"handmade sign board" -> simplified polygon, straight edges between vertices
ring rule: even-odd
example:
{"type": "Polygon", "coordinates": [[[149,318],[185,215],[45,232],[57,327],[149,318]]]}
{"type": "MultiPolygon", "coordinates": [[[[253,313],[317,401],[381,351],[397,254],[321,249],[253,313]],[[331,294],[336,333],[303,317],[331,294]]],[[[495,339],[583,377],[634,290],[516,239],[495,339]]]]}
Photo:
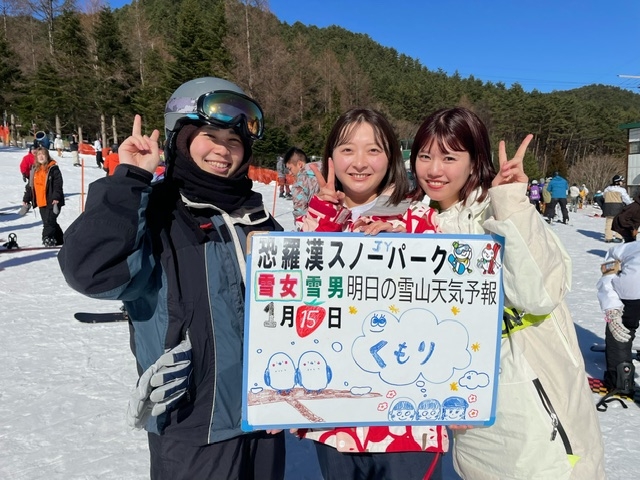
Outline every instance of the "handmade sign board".
{"type": "Polygon", "coordinates": [[[408,234],[382,234],[374,236],[352,233],[315,233],[273,232],[252,236],[247,257],[244,363],[243,430],[341,426],[406,425],[491,425],[494,421],[503,307],[502,282],[503,237],[486,235],[408,234]]]}

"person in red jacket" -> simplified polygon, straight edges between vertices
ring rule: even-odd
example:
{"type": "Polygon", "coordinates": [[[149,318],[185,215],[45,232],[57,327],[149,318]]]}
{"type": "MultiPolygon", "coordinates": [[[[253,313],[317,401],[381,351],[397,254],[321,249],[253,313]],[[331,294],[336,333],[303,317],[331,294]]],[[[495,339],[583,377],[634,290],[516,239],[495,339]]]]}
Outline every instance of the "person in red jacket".
{"type": "Polygon", "coordinates": [[[31,146],[28,152],[22,159],[19,167],[23,178],[23,181],[26,182],[29,180],[30,171],[35,162],[35,157],[33,152],[34,152],[36,148],[35,146],[31,146]]]}
{"type": "MultiPolygon", "coordinates": [[[[23,181],[27,183],[25,187],[25,196],[30,188],[29,184],[28,184],[31,169],[35,163],[35,159],[34,152],[36,148],[33,144],[29,149],[28,153],[22,158],[19,168],[22,175],[23,181]]],[[[31,207],[31,203],[24,203],[20,209],[18,213],[21,217],[27,214],[31,207]]]]}

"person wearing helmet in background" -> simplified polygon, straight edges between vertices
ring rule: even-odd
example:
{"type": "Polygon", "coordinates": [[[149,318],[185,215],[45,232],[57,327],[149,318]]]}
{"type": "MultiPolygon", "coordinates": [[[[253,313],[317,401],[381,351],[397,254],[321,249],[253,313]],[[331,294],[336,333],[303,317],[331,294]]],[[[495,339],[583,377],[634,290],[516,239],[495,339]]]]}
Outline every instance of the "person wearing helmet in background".
{"type": "Polygon", "coordinates": [[[535,206],[538,213],[541,213],[540,203],[542,195],[541,189],[539,185],[537,180],[533,179],[531,182],[528,192],[529,199],[531,203],[535,206]]]}
{"type": "Polygon", "coordinates": [[[263,136],[264,122],[261,107],[235,84],[219,78],[207,77],[184,82],[171,96],[165,108],[165,179],[150,184],[160,160],[157,129],[149,136],[142,132],[141,116],[135,115],[132,135],[119,145],[120,164],[113,175],[92,182],[85,210],[67,230],[65,246],[57,258],[69,286],[90,297],[123,300],[129,316],[132,348],[140,377],[129,402],[128,417],[130,425],[148,430],[151,480],[211,478],[240,479],[283,479],[285,450],[283,433],[257,431],[246,433],[241,428],[245,253],[247,234],[252,231],[282,231],[281,227],[269,214],[247,175],[254,141],[263,136]]]}
{"type": "Polygon", "coordinates": [[[622,175],[614,175],[611,180],[611,184],[604,189],[603,194],[602,216],[605,217],[605,230],[604,234],[606,243],[620,243],[623,241],[621,236],[612,230],[612,226],[614,217],[621,212],[624,206],[632,203],[632,200],[623,186],[624,178],[622,175]]]}
{"type": "Polygon", "coordinates": [[[597,190],[593,197],[593,203],[599,207],[602,211],[602,209],[604,205],[603,193],[601,190],[597,190]]]}
{"type": "Polygon", "coordinates": [[[63,156],[64,146],[64,142],[60,134],[57,134],[55,139],[54,142],[54,147],[57,152],[58,157],[62,157],[63,156]]]}
{"type": "Polygon", "coordinates": [[[579,208],[582,209],[586,204],[587,206],[588,200],[589,190],[584,183],[583,183],[581,187],[580,186],[579,197],[579,208]]]}

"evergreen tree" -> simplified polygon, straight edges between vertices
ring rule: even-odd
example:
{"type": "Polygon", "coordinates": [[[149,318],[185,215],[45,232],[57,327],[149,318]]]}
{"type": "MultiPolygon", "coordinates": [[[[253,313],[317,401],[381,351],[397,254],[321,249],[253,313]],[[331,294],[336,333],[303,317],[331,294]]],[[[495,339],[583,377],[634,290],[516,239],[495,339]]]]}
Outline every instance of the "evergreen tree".
{"type": "Polygon", "coordinates": [[[35,75],[31,77],[26,87],[26,93],[20,104],[21,118],[25,119],[30,119],[36,130],[42,130],[48,133],[53,131],[55,124],[55,115],[60,109],[63,102],[63,86],[59,81],[57,75],[57,71],[49,60],[44,60],[39,65],[35,75]]]}
{"type": "Polygon", "coordinates": [[[164,111],[165,105],[171,93],[165,87],[165,76],[163,69],[165,66],[157,51],[153,50],[149,50],[143,60],[146,69],[154,74],[147,75],[145,83],[138,88],[133,97],[133,107],[134,111],[142,116],[143,122],[142,126],[145,133],[150,134],[154,129],[158,129],[164,136],[164,111]]]}
{"type": "Polygon", "coordinates": [[[547,171],[547,176],[553,175],[553,173],[557,171],[564,179],[568,178],[567,175],[568,168],[564,158],[564,154],[560,145],[561,144],[556,144],[553,149],[550,159],[549,165],[547,171]]]}
{"type": "Polygon", "coordinates": [[[230,56],[224,44],[224,40],[226,33],[226,23],[223,0],[183,0],[177,16],[175,35],[169,49],[173,59],[168,65],[168,90],[172,91],[183,83],[192,79],[206,76],[229,77],[230,56]]]}
{"type": "Polygon", "coordinates": [[[18,86],[22,76],[19,67],[19,59],[3,35],[0,35],[0,83],[3,87],[0,91],[0,115],[5,111],[10,110],[10,106],[18,92],[18,86]]]}
{"type": "MultiPolygon", "coordinates": [[[[525,159],[525,170],[531,177],[579,165],[585,158],[625,158],[628,144],[625,133],[617,125],[640,121],[640,94],[610,86],[595,85],[556,93],[525,92],[520,85],[488,82],[430,69],[399,51],[377,44],[368,35],[350,32],[337,26],[322,28],[281,22],[265,8],[265,0],[135,0],[118,10],[78,15],[74,0],[54,0],[52,9],[5,15],[5,36],[17,55],[23,82],[2,77],[11,56],[0,43],[0,79],[4,79],[0,102],[12,104],[26,126],[32,117],[41,123],[53,121],[57,112],[73,126],[82,124],[86,131],[97,131],[101,113],[128,115],[124,125],[129,129],[133,100],[135,112],[142,113],[144,129],[162,128],[164,105],[170,93],[182,82],[210,74],[235,81],[260,102],[269,118],[269,130],[278,131],[311,154],[321,154],[324,138],[338,115],[353,105],[367,105],[385,112],[403,138],[410,139],[423,119],[438,108],[462,105],[476,112],[486,124],[493,144],[504,138],[509,146],[518,146],[528,132],[535,135],[525,159]],[[127,55],[136,60],[135,76],[127,78],[127,55]],[[565,167],[548,165],[556,147],[565,167]],[[45,106],[33,92],[33,87],[48,99],[45,106]]],[[[257,142],[257,155],[270,161],[283,151],[278,141],[257,142]]]]}
{"type": "Polygon", "coordinates": [[[103,7],[98,14],[98,20],[93,32],[96,48],[97,69],[95,78],[94,101],[100,113],[111,115],[130,113],[130,106],[132,91],[134,87],[134,79],[129,52],[125,48],[120,39],[122,36],[112,11],[109,7],[103,7]]]}
{"type": "Polygon", "coordinates": [[[282,154],[288,149],[291,144],[286,132],[282,129],[268,124],[265,128],[265,133],[263,139],[255,142],[252,149],[253,151],[254,164],[273,169],[276,168],[277,155],[282,154]]]}
{"type": "Polygon", "coordinates": [[[91,105],[89,99],[91,73],[89,69],[89,58],[86,39],[78,12],[65,8],[62,13],[56,20],[54,39],[58,51],[55,58],[57,74],[60,84],[64,86],[60,91],[60,102],[57,113],[62,122],[63,126],[67,125],[66,130],[77,131],[77,127],[95,126],[95,120],[91,114],[91,105]]]}

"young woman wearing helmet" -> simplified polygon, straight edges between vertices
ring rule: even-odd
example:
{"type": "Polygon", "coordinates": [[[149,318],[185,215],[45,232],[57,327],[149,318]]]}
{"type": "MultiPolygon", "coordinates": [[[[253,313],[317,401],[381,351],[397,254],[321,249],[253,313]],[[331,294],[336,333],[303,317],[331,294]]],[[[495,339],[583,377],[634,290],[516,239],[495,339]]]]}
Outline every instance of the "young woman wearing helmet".
{"type": "Polygon", "coordinates": [[[254,139],[262,137],[264,125],[261,107],[232,82],[208,76],[186,82],[173,93],[165,109],[167,173],[163,182],[150,184],[160,160],[157,129],[149,136],[142,134],[140,115],[135,117],[132,135],[119,146],[120,164],[113,175],[93,182],[85,211],[68,230],[64,249],[58,257],[67,282],[79,292],[93,297],[123,300],[130,318],[131,344],[141,377],[129,403],[128,419],[131,425],[148,430],[152,479],[224,478],[229,479],[281,479],[284,475],[284,435],[261,432],[246,433],[241,430],[242,356],[246,235],[253,230],[282,230],[263,205],[261,195],[252,190],[252,181],[247,177],[254,139]]]}

